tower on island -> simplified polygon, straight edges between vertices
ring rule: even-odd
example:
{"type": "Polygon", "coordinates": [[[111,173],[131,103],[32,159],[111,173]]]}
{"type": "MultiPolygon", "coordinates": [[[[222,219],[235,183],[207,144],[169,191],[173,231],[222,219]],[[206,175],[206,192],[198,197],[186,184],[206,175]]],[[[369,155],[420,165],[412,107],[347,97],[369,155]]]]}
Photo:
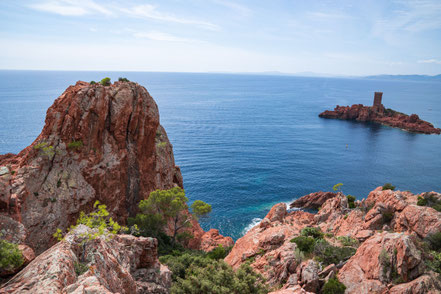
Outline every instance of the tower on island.
{"type": "Polygon", "coordinates": [[[382,98],[383,92],[375,92],[374,99],[373,107],[374,106],[381,106],[382,104],[382,98]]]}

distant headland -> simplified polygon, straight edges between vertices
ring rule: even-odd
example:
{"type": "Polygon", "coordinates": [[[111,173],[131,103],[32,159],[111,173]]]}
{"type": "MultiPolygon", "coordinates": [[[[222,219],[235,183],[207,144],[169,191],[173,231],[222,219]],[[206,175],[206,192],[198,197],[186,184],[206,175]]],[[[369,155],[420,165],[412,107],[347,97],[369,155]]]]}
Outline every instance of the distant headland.
{"type": "Polygon", "coordinates": [[[319,117],[325,118],[349,120],[353,120],[367,122],[374,122],[412,132],[428,134],[441,134],[441,128],[436,128],[430,123],[420,119],[417,114],[406,115],[406,114],[385,107],[382,103],[382,92],[375,92],[373,106],[365,106],[362,104],[355,104],[351,106],[341,106],[337,105],[333,111],[327,110],[319,114],[319,117]]]}

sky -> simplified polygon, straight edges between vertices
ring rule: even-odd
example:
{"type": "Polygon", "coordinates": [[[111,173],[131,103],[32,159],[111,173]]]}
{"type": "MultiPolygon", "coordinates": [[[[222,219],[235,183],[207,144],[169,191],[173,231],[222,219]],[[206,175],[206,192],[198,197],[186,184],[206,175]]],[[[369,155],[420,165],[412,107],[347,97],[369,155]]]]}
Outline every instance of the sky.
{"type": "Polygon", "coordinates": [[[171,0],[151,1],[128,0],[124,1],[100,0],[50,0],[10,1],[2,0],[0,4],[0,69],[88,70],[130,71],[209,72],[233,72],[240,73],[263,72],[301,73],[310,72],[337,75],[412,74],[426,74],[433,75],[441,73],[441,0],[334,0],[330,1],[308,0],[171,0]]]}

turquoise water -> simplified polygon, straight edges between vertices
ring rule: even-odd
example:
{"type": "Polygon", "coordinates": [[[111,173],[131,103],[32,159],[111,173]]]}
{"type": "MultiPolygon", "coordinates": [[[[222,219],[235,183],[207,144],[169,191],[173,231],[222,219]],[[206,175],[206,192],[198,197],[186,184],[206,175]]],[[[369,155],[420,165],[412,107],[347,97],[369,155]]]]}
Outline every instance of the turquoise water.
{"type": "Polygon", "coordinates": [[[386,106],[405,113],[416,113],[441,128],[441,82],[388,81],[357,79],[315,78],[250,75],[159,73],[128,72],[124,73],[23,71],[0,71],[0,153],[18,152],[32,142],[43,127],[46,110],[66,87],[80,80],[90,81],[109,76],[113,79],[124,76],[145,86],[158,103],[162,122],[174,147],[176,163],[181,166],[186,191],[191,201],[201,199],[213,205],[211,217],[201,220],[203,228],[217,228],[224,234],[238,238],[251,223],[263,217],[274,203],[289,202],[298,197],[319,190],[330,190],[335,183],[343,182],[343,192],[362,198],[377,186],[390,182],[402,190],[410,190],[416,193],[433,190],[441,191],[441,136],[415,134],[375,124],[321,119],[317,114],[326,109],[332,109],[336,104],[347,105],[358,103],[371,104],[374,91],[384,91],[383,102],[386,106]]]}

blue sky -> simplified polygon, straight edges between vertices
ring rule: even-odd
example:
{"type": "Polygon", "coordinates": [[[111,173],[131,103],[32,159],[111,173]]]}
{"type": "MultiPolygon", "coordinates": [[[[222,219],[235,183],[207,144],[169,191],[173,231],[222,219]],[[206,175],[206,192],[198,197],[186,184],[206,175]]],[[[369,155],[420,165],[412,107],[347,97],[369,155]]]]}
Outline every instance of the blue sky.
{"type": "Polygon", "coordinates": [[[209,0],[116,1],[86,0],[33,0],[29,1],[0,1],[0,69],[13,69],[93,70],[207,72],[255,72],[278,71],[288,73],[311,72],[344,75],[397,74],[441,74],[441,0],[390,1],[384,0],[340,0],[331,1],[273,0],[269,1],[209,0]]]}

